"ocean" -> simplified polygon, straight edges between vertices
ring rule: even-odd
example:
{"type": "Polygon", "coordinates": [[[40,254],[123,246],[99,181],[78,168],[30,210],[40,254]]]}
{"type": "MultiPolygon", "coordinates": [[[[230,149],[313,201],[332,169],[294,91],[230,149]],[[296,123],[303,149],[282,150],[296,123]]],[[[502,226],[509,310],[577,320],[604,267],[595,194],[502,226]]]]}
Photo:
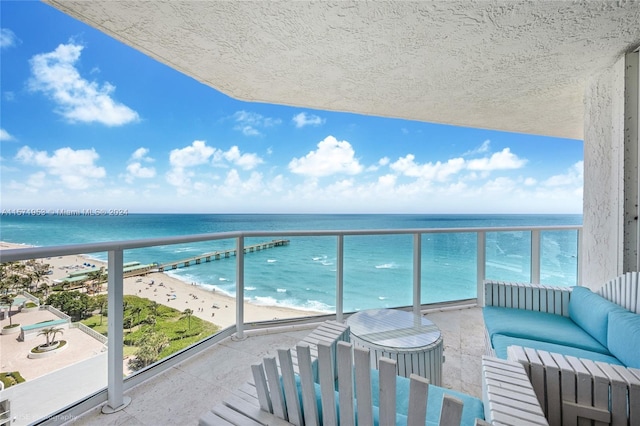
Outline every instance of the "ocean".
{"type": "MultiPolygon", "coordinates": [[[[251,214],[229,215],[207,214],[131,214],[120,216],[1,216],[0,221],[0,241],[40,246],[47,246],[236,231],[451,228],[581,225],[583,215],[327,215],[251,214]]],[[[336,254],[336,237],[284,237],[290,240],[290,245],[247,254],[245,258],[245,298],[255,304],[276,305],[335,313],[336,254]]],[[[412,235],[387,236],[347,236],[344,240],[344,311],[412,305],[412,235]]],[[[476,235],[472,233],[425,234],[422,239],[422,302],[427,303],[476,297],[476,235]]],[[[529,281],[530,234],[526,232],[487,233],[487,278],[512,281],[529,281]]],[[[577,277],[577,231],[550,231],[542,233],[541,250],[541,283],[567,286],[575,285],[577,277]]],[[[166,272],[182,281],[235,296],[235,257],[166,272]]],[[[193,244],[155,247],[126,251],[124,255],[125,262],[164,263],[218,250],[234,248],[235,239],[193,244]]],[[[268,241],[270,238],[247,238],[244,245],[268,241]]],[[[91,253],[92,257],[106,261],[107,253],[91,253]]]]}

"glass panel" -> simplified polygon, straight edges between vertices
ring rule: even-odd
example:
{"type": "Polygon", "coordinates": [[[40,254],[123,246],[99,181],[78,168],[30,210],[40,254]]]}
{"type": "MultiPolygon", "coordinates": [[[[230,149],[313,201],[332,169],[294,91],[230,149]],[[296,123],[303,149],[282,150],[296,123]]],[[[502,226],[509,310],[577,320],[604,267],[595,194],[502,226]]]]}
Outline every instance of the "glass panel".
{"type": "Polygon", "coordinates": [[[512,232],[488,232],[486,235],[486,278],[494,280],[520,282],[530,282],[531,272],[531,232],[527,231],[516,231],[512,232]]]}
{"type": "Polygon", "coordinates": [[[541,232],[541,275],[540,279],[542,284],[564,286],[572,286],[577,284],[577,265],[578,261],[577,244],[578,233],[575,229],[570,231],[545,231],[541,232]]]}
{"type": "Polygon", "coordinates": [[[349,236],[344,238],[344,306],[345,312],[374,308],[407,306],[412,305],[413,235],[349,236]]]}
{"type": "Polygon", "coordinates": [[[470,298],[476,298],[477,294],[476,276],[477,272],[476,262],[477,256],[477,238],[475,233],[436,233],[422,235],[422,282],[421,303],[432,303],[465,299],[470,298]]]}

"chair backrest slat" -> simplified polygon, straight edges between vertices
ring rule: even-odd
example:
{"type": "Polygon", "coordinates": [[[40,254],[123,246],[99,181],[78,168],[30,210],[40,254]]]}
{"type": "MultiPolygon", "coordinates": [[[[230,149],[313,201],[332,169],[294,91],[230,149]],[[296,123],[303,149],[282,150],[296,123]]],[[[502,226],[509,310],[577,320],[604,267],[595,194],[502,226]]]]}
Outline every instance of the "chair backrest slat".
{"type": "Polygon", "coordinates": [[[462,417],[462,413],[463,403],[461,400],[450,395],[445,394],[443,400],[439,426],[460,426],[462,417]]]}
{"type": "Polygon", "coordinates": [[[410,380],[410,390],[409,405],[410,409],[408,413],[407,424],[410,425],[415,425],[419,424],[422,425],[426,423],[427,402],[429,381],[425,378],[411,373],[410,380]]]}
{"type": "Polygon", "coordinates": [[[311,358],[310,346],[306,343],[302,343],[296,346],[296,350],[301,387],[303,410],[304,414],[305,426],[320,426],[318,411],[316,400],[314,377],[311,358]]]}
{"type": "Polygon", "coordinates": [[[251,366],[251,367],[259,403],[261,409],[270,413],[273,413],[272,405],[269,391],[264,371],[263,364],[255,364],[251,366]]]}
{"type": "Polygon", "coordinates": [[[334,362],[331,343],[324,341],[319,341],[317,345],[318,351],[318,362],[319,378],[321,394],[322,417],[324,426],[337,426],[337,419],[335,393],[334,370],[334,362]]]}
{"type": "Polygon", "coordinates": [[[380,425],[396,426],[396,361],[386,358],[380,358],[379,363],[379,400],[380,404],[379,411],[380,425]]]}
{"type": "Polygon", "coordinates": [[[298,395],[298,390],[296,385],[291,354],[291,349],[278,349],[278,356],[282,378],[282,383],[284,388],[284,392],[287,414],[290,423],[296,426],[302,426],[304,425],[302,412],[298,395]]]}
{"type": "Polygon", "coordinates": [[[280,378],[278,373],[278,369],[275,357],[266,357],[263,361],[267,378],[271,399],[273,411],[273,414],[280,418],[288,421],[282,388],[280,382],[280,378]]]}
{"type": "Polygon", "coordinates": [[[337,371],[338,381],[339,403],[340,408],[339,412],[340,422],[340,426],[355,426],[354,398],[353,365],[352,345],[341,340],[337,345],[337,371]]]}
{"type": "Polygon", "coordinates": [[[357,346],[354,350],[355,376],[355,380],[357,403],[357,422],[359,426],[364,425],[364,426],[373,425],[373,412],[371,380],[371,376],[370,357],[369,350],[357,346]]]}

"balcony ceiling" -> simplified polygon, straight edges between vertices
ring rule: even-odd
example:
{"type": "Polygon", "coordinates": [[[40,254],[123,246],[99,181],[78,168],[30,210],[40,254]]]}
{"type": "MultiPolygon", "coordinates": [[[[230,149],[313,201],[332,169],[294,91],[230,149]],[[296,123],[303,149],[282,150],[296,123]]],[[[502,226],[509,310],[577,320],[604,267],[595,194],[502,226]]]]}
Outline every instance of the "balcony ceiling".
{"type": "Polygon", "coordinates": [[[583,94],[588,80],[640,44],[640,3],[627,1],[473,1],[370,2],[162,1],[76,1],[44,0],[51,5],[191,77],[236,99],[450,124],[581,139],[583,135],[583,94]]]}

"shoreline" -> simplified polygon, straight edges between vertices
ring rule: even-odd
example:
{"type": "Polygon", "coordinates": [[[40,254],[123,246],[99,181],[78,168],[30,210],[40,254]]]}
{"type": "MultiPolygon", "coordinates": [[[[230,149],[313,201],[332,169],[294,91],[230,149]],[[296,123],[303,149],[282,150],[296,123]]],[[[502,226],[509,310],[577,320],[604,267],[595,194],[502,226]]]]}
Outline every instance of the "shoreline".
{"type": "MultiPolygon", "coordinates": [[[[236,324],[236,298],[214,290],[210,291],[197,284],[190,284],[165,273],[154,272],[144,275],[125,278],[123,282],[125,295],[136,295],[176,309],[182,312],[186,309],[191,309],[194,315],[204,320],[224,328],[236,324]]],[[[304,317],[327,314],[322,312],[278,306],[253,304],[244,300],[244,323],[278,319],[304,317]]],[[[72,255],[53,258],[39,259],[52,267],[53,274],[44,276],[43,282],[49,285],[55,280],[65,278],[71,270],[81,271],[84,263],[88,262],[97,267],[107,267],[107,263],[85,255],[72,255]]],[[[0,250],[33,247],[29,245],[0,241],[0,250]]]]}

